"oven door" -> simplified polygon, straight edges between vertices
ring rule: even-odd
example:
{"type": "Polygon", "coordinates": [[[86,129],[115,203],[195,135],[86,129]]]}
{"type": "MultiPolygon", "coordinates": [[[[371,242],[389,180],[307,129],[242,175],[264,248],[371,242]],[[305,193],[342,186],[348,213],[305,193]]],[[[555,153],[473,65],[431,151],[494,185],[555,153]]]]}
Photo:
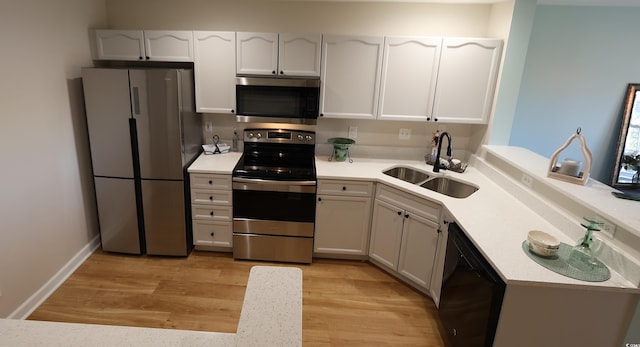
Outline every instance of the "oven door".
{"type": "Polygon", "coordinates": [[[314,237],[314,230],[316,202],[316,181],[276,181],[233,177],[233,229],[235,234],[247,234],[314,237]]]}

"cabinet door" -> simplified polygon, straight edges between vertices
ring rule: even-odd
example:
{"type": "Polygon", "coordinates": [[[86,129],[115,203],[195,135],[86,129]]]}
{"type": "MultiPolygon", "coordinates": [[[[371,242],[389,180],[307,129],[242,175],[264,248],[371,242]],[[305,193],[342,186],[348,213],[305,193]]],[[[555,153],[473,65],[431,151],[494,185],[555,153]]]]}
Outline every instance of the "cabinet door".
{"type": "Polygon", "coordinates": [[[321,101],[320,112],[322,117],[338,118],[375,119],[377,115],[383,45],[383,37],[377,37],[324,36],[323,41],[321,79],[321,101]]]}
{"type": "Polygon", "coordinates": [[[493,102],[494,92],[502,46],[502,41],[494,39],[478,39],[444,38],[443,43],[434,106],[433,117],[445,122],[470,123],[487,123],[493,102]]]}
{"type": "Polygon", "coordinates": [[[225,114],[233,114],[235,107],[235,88],[236,40],[234,32],[195,31],[194,38],[195,95],[197,112],[225,114]]]}
{"type": "Polygon", "coordinates": [[[310,34],[306,35],[279,33],[278,57],[279,75],[286,76],[303,76],[320,77],[321,46],[321,34],[310,34]]]}
{"type": "Polygon", "coordinates": [[[379,119],[418,121],[431,120],[432,116],[433,99],[435,94],[437,71],[439,64],[442,38],[418,37],[414,38],[408,37],[385,37],[384,54],[381,83],[380,110],[379,119]]]}
{"type": "Polygon", "coordinates": [[[430,284],[432,271],[438,243],[438,223],[432,221],[411,212],[407,212],[404,222],[398,269],[399,273],[427,290],[430,284]]]}
{"type": "Polygon", "coordinates": [[[366,255],[368,243],[371,198],[340,196],[323,195],[318,197],[317,201],[314,246],[314,251],[318,253],[360,255],[366,255]]]}
{"type": "Polygon", "coordinates": [[[380,200],[375,200],[372,222],[371,233],[371,239],[369,249],[369,256],[383,265],[394,270],[398,270],[398,260],[401,242],[404,215],[404,211],[392,205],[380,200]]]}
{"type": "Polygon", "coordinates": [[[278,55],[278,34],[272,33],[238,32],[236,35],[237,54],[236,73],[243,75],[276,75],[278,55]]]}
{"type": "Polygon", "coordinates": [[[144,47],[144,38],[143,31],[137,30],[95,30],[96,42],[96,55],[98,60],[141,60],[145,58],[144,47]]]}
{"type": "Polygon", "coordinates": [[[144,43],[146,55],[146,59],[157,61],[179,61],[192,62],[194,54],[193,51],[193,31],[153,31],[144,31],[144,43]]]}

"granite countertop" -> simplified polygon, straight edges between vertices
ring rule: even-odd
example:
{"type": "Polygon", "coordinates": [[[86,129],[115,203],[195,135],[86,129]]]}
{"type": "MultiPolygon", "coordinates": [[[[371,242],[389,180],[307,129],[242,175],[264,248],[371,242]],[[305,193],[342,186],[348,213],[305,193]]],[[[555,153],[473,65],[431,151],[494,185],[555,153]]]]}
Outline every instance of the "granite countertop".
{"type": "MultiPolygon", "coordinates": [[[[586,288],[605,290],[619,290],[640,292],[635,277],[632,281],[613,270],[611,279],[603,282],[587,282],[569,278],[551,271],[532,261],[522,250],[522,244],[530,230],[536,229],[545,231],[555,236],[560,241],[570,245],[576,244],[579,238],[574,235],[565,233],[562,227],[533,210],[510,192],[496,182],[488,171],[470,165],[464,173],[441,171],[438,175],[444,175],[471,183],[481,188],[466,199],[453,198],[383,174],[384,170],[396,166],[408,166],[434,175],[431,165],[427,165],[423,161],[362,158],[353,158],[353,163],[330,161],[324,156],[316,156],[317,179],[366,180],[386,184],[395,188],[441,204],[444,210],[455,219],[482,253],[507,283],[514,283],[559,286],[582,286],[586,288]]],[[[200,173],[230,173],[235,165],[234,157],[216,156],[202,156],[189,168],[189,172],[200,173]]],[[[579,219],[574,224],[579,229],[579,219]]]]}
{"type": "Polygon", "coordinates": [[[236,333],[226,333],[104,325],[8,319],[0,319],[0,346],[63,346],[67,347],[82,346],[177,346],[248,347],[252,346],[271,347],[302,347],[302,269],[294,267],[270,266],[253,266],[250,272],[237,331],[236,333]]]}

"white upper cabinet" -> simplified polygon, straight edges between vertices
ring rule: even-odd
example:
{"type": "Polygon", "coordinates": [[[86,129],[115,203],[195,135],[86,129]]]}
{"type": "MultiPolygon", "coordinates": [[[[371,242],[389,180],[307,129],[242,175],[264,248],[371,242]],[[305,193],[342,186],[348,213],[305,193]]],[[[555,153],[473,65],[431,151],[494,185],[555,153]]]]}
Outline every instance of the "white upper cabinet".
{"type": "Polygon", "coordinates": [[[183,61],[188,62],[193,61],[193,31],[144,31],[146,57],[150,60],[165,61],[183,61]]]}
{"type": "Polygon", "coordinates": [[[378,119],[416,121],[426,121],[431,120],[441,48],[442,38],[420,37],[385,37],[380,96],[380,110],[378,119]]]}
{"type": "Polygon", "coordinates": [[[320,77],[320,69],[322,34],[299,34],[281,33],[279,36],[279,44],[278,71],[281,76],[299,76],[320,77]]]}
{"type": "Polygon", "coordinates": [[[248,75],[276,75],[277,70],[278,50],[278,33],[273,33],[237,32],[237,57],[236,70],[237,74],[248,75]]]}
{"type": "Polygon", "coordinates": [[[144,41],[143,31],[139,30],[95,30],[96,42],[96,49],[97,59],[104,60],[143,60],[145,56],[144,41]]]}
{"type": "Polygon", "coordinates": [[[96,30],[96,55],[98,60],[137,60],[186,62],[193,61],[193,35],[192,31],[151,31],[129,30],[96,30]]]}
{"type": "Polygon", "coordinates": [[[321,42],[322,34],[289,34],[242,32],[237,32],[237,59],[236,72],[240,75],[304,76],[318,77],[320,73],[321,42]]]}
{"type": "Polygon", "coordinates": [[[194,61],[196,101],[196,112],[211,113],[234,114],[235,102],[235,75],[236,53],[236,37],[235,32],[194,31],[194,61]]]}
{"type": "Polygon", "coordinates": [[[322,117],[332,118],[376,119],[378,110],[378,101],[380,86],[380,73],[382,64],[383,42],[383,37],[343,36],[323,36],[321,79],[321,100],[320,113],[322,117]]]}
{"type": "Polygon", "coordinates": [[[443,42],[433,113],[434,120],[453,123],[487,123],[493,102],[494,93],[502,47],[502,41],[497,39],[444,38],[443,42]]]}

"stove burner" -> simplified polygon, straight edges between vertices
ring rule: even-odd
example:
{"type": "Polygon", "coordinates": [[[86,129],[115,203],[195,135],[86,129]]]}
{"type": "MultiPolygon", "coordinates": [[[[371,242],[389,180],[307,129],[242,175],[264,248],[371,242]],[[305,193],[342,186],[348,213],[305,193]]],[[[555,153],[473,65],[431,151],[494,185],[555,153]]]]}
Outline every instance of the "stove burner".
{"type": "Polygon", "coordinates": [[[243,154],[234,169],[233,176],[244,178],[289,181],[316,181],[315,164],[315,133],[306,131],[273,130],[247,129],[244,133],[245,145],[243,154]]]}

